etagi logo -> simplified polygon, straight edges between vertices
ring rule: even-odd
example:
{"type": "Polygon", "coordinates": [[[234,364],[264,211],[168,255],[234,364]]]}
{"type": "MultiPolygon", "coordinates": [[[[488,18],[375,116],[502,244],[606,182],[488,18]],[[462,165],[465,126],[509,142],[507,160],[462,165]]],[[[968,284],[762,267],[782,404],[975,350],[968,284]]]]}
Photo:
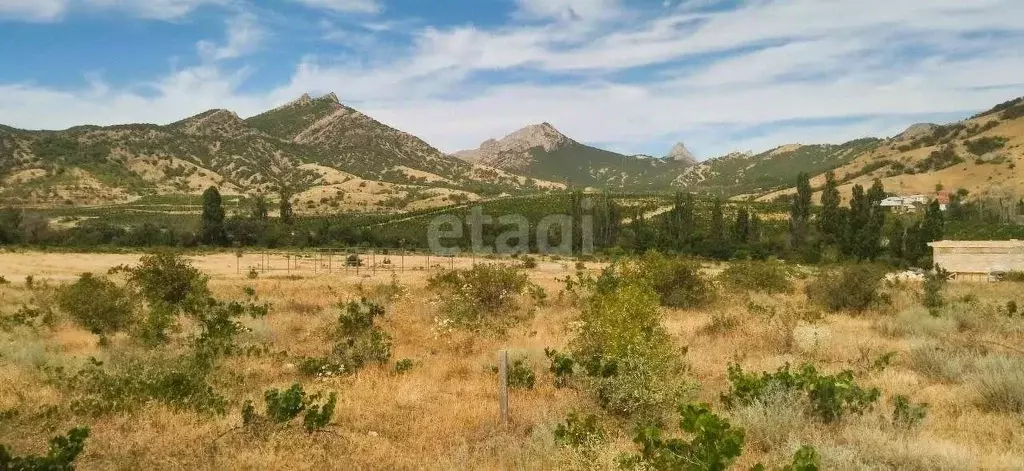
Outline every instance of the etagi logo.
{"type": "MultiPolygon", "coordinates": [[[[530,252],[531,226],[529,219],[520,214],[509,214],[496,217],[484,214],[481,206],[471,207],[470,213],[465,221],[455,214],[440,215],[431,220],[428,226],[427,240],[431,251],[439,255],[455,255],[464,251],[458,241],[465,241],[467,225],[469,232],[470,250],[476,254],[485,254],[498,253],[503,254],[526,253],[530,252]],[[484,225],[495,225],[501,228],[509,228],[495,237],[493,246],[486,246],[483,241],[484,225]]],[[[594,248],[594,237],[593,216],[589,213],[594,205],[590,199],[585,198],[580,201],[581,213],[575,217],[568,214],[550,214],[541,218],[533,228],[537,252],[543,254],[555,254],[569,256],[573,254],[573,242],[578,241],[577,248],[582,255],[592,255],[594,248]]]]}

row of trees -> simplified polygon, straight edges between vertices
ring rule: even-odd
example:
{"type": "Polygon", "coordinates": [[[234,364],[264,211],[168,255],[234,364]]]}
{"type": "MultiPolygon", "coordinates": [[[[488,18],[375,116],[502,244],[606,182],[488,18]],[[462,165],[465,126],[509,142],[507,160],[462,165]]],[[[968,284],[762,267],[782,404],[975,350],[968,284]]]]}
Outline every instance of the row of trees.
{"type": "Polygon", "coordinates": [[[789,244],[803,260],[814,262],[824,258],[872,261],[887,256],[889,262],[899,265],[930,266],[930,252],[926,243],[943,238],[944,216],[937,200],[933,200],[926,208],[923,217],[903,217],[888,212],[880,203],[887,195],[880,180],[876,178],[868,191],[858,184],[852,188],[849,207],[843,207],[837,181],[833,172],[828,172],[821,196],[821,205],[816,218],[812,219],[812,190],[807,173],[801,173],[797,178],[797,193],[790,204],[789,244]]]}

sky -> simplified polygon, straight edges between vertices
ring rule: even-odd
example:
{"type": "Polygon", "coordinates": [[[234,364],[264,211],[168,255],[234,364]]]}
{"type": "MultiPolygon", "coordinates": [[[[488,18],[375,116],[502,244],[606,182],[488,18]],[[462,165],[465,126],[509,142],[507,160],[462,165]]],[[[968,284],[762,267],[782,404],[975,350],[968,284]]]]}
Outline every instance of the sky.
{"type": "Polygon", "coordinates": [[[335,92],[342,102],[392,126],[415,135],[447,153],[474,147],[529,124],[548,122],[577,141],[629,154],[663,155],[680,140],[701,160],[733,151],[761,151],[786,143],[838,143],[863,136],[893,136],[915,122],[951,122],[1024,93],[1024,0],[0,0],[0,123],[27,129],[61,129],[80,124],[169,123],[212,108],[227,108],[245,118],[307,94],[335,92]]]}

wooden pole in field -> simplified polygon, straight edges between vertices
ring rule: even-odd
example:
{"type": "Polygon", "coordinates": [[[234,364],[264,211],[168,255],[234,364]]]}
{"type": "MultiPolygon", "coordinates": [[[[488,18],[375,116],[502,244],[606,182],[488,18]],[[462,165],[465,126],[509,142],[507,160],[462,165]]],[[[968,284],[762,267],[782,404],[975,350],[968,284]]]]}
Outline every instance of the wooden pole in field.
{"type": "Polygon", "coordinates": [[[499,353],[499,400],[500,420],[501,426],[506,426],[508,423],[508,417],[509,413],[508,406],[508,365],[507,350],[501,350],[499,353]]]}

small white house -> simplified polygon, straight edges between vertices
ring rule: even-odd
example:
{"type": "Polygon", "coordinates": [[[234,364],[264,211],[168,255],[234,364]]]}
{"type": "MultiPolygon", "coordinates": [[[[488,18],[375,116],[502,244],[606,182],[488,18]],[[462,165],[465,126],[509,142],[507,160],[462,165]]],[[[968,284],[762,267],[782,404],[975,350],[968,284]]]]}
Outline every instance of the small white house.
{"type": "Polygon", "coordinates": [[[880,203],[880,207],[913,211],[920,207],[927,205],[930,201],[927,195],[913,195],[909,196],[896,196],[884,198],[880,203]]]}

